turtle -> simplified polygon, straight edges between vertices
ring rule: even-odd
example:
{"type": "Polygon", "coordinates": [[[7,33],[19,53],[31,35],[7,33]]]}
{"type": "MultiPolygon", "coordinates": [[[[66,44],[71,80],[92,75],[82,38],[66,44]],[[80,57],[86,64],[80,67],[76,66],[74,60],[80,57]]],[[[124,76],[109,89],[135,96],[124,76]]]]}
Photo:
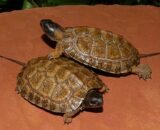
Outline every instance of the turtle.
{"type": "Polygon", "coordinates": [[[117,34],[114,33],[110,31],[106,31],[98,28],[85,26],[65,27],[63,27],[50,19],[44,19],[40,20],[40,25],[45,35],[51,40],[57,42],[55,50],[48,55],[49,59],[59,57],[62,53],[66,56],[71,58],[83,64],[94,68],[105,72],[120,76],[121,75],[132,73],[137,74],[141,80],[141,78],[145,80],[152,77],[151,76],[152,71],[148,64],[140,64],[140,58],[146,57],[154,55],[160,54],[159,52],[155,53],[145,54],[140,54],[136,48],[127,40],[121,35],[117,34]]]}
{"type": "Polygon", "coordinates": [[[48,111],[55,113],[62,113],[64,118],[64,123],[68,124],[72,122],[72,117],[81,111],[90,108],[90,109],[103,108],[103,93],[108,91],[108,88],[97,75],[97,74],[93,72],[85,67],[69,59],[64,57],[60,57],[55,59],[49,60],[47,56],[37,57],[38,58],[33,58],[26,63],[26,64],[10,58],[2,56],[1,57],[10,60],[19,64],[23,66],[22,70],[20,72],[17,77],[17,85],[16,90],[21,96],[32,104],[48,111]]]}

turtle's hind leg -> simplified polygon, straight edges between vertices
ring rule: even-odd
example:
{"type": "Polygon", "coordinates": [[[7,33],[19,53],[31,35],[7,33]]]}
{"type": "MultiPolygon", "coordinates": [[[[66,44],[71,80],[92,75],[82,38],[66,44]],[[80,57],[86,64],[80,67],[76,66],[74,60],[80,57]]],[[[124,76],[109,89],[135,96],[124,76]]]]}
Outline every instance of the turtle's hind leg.
{"type": "Polygon", "coordinates": [[[140,64],[137,66],[132,67],[132,73],[134,73],[138,75],[140,79],[141,79],[141,78],[145,80],[151,78],[151,75],[152,71],[149,65],[145,64],[140,64]]]}

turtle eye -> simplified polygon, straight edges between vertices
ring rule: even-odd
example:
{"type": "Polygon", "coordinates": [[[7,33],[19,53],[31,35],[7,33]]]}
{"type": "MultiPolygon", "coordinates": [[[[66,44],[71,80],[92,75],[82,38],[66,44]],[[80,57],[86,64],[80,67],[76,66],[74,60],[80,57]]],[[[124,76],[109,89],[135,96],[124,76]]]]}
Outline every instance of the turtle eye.
{"type": "Polygon", "coordinates": [[[92,98],[90,101],[90,105],[94,105],[94,106],[100,103],[101,101],[97,98],[92,98]]]}
{"type": "Polygon", "coordinates": [[[45,33],[53,33],[54,32],[56,27],[55,28],[55,24],[50,20],[48,19],[44,19],[40,21],[40,25],[45,33]]]}
{"type": "Polygon", "coordinates": [[[84,101],[85,107],[88,108],[95,108],[102,107],[103,103],[103,97],[101,93],[96,89],[92,89],[94,90],[90,90],[87,95],[85,100],[84,101]]]}

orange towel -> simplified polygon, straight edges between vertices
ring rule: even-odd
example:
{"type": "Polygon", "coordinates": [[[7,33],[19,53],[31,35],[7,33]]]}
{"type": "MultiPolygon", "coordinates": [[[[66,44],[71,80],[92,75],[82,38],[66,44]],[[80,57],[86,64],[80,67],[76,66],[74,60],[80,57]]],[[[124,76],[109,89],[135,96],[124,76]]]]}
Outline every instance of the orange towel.
{"type": "MultiPolygon", "coordinates": [[[[0,130],[159,130],[160,128],[160,56],[154,56],[156,57],[144,58],[141,63],[146,63],[150,65],[153,71],[152,79],[147,81],[139,80],[137,76],[133,75],[118,78],[112,77],[100,76],[101,79],[108,85],[110,89],[109,93],[104,95],[104,103],[103,112],[99,113],[94,113],[85,111],[81,113],[74,118],[72,123],[68,125],[64,125],[62,117],[49,113],[30,104],[14,91],[16,86],[16,77],[20,70],[21,66],[2,59],[0,59],[0,130]]],[[[144,53],[160,51],[160,9],[152,6],[123,6],[115,5],[111,6],[99,5],[94,6],[62,6],[46,8],[41,8],[19,11],[8,12],[0,14],[0,54],[17,59],[21,61],[25,62],[34,57],[46,55],[52,50],[42,39],[41,37],[43,33],[39,25],[40,18],[49,18],[64,26],[75,26],[84,25],[101,28],[105,30],[109,30],[122,35],[132,43],[139,51],[144,53]]]]}

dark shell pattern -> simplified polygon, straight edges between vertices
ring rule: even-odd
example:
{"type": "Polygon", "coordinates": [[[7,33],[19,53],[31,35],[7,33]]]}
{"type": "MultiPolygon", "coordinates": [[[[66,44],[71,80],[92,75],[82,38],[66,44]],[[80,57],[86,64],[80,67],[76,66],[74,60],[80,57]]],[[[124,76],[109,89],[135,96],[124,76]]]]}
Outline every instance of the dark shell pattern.
{"type": "Polygon", "coordinates": [[[82,63],[90,66],[94,68],[99,69],[106,72],[119,74],[120,73],[126,73],[131,71],[131,67],[135,65],[135,66],[139,64],[140,61],[139,54],[136,48],[132,46],[129,42],[120,35],[112,33],[113,32],[108,31],[104,31],[97,28],[85,27],[67,27],[69,28],[65,28],[64,35],[64,39],[60,42],[62,45],[64,49],[64,54],[65,52],[66,56],[71,57],[76,60],[82,63]]]}
{"type": "Polygon", "coordinates": [[[54,59],[50,60],[49,61],[47,57],[38,57],[40,58],[35,58],[29,61],[27,64],[22,70],[17,77],[17,90],[21,95],[24,98],[30,102],[35,105],[43,108],[50,111],[55,112],[63,113],[70,112],[77,109],[82,103],[88,91],[95,88],[99,89],[105,85],[101,81],[96,74],[82,66],[66,58],[61,57],[61,58],[54,59]]]}

